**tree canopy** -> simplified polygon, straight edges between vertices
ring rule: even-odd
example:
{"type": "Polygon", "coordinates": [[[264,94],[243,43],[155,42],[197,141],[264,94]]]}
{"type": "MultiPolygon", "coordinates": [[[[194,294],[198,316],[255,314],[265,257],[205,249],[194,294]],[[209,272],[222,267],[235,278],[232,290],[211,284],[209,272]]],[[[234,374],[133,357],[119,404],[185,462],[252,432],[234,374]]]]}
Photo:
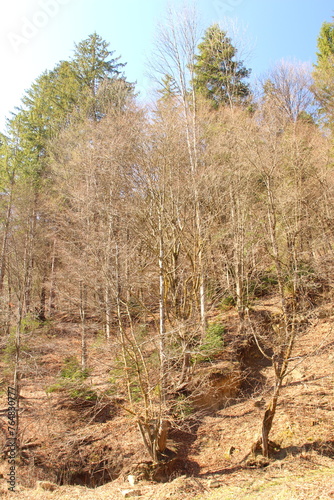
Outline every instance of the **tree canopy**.
{"type": "Polygon", "coordinates": [[[195,90],[201,95],[212,102],[216,108],[221,104],[231,104],[240,103],[246,100],[250,93],[249,84],[245,81],[250,75],[250,70],[245,68],[242,61],[237,60],[237,50],[233,45],[231,40],[227,35],[225,31],[221,30],[218,24],[214,24],[207,29],[204,35],[203,40],[198,46],[199,54],[195,57],[194,72],[194,78],[193,82],[195,90]]]}
{"type": "Polygon", "coordinates": [[[317,44],[318,48],[317,57],[317,62],[313,73],[314,83],[313,89],[316,98],[320,106],[319,109],[319,113],[323,120],[328,126],[333,127],[334,121],[334,23],[324,22],[320,31],[317,44]]]}

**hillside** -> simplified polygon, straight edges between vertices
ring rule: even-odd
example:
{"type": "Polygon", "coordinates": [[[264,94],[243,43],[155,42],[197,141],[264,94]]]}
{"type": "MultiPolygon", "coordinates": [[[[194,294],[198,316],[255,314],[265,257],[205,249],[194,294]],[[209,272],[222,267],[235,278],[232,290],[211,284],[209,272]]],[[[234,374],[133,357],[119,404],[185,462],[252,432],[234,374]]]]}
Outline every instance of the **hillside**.
{"type": "Polygon", "coordinates": [[[334,23],[324,22],[319,33],[317,61],[312,68],[299,61],[280,60],[255,85],[238,41],[217,21],[204,29],[194,8],[168,9],[154,40],[150,60],[152,82],[142,91],[126,74],[126,64],[96,30],[73,47],[73,53],[43,72],[27,89],[0,136],[0,491],[6,499],[14,494],[27,499],[120,498],[212,500],[220,498],[332,498],[334,494],[333,378],[334,314],[334,163],[333,158],[334,104],[334,23]]]}
{"type": "MultiPolygon", "coordinates": [[[[95,331],[93,322],[88,337],[88,354],[90,374],[86,381],[86,388],[100,395],[98,401],[78,393],[72,394],[60,386],[60,374],[70,347],[71,355],[80,358],[80,325],[63,321],[35,331],[25,338],[24,376],[22,380],[20,422],[22,453],[17,465],[17,499],[124,499],[123,490],[133,490],[144,499],[259,499],[266,498],[295,499],[334,499],[334,436],[333,432],[334,384],[334,315],[331,303],[323,303],[313,310],[292,354],[296,368],[286,378],[281,393],[270,439],[276,445],[269,460],[248,453],[258,436],[265,405],[270,399],[273,387],[273,370],[252,345],[243,351],[240,383],[237,392],[227,385],[215,392],[213,399],[217,404],[209,404],[173,420],[167,443],[170,458],[155,474],[154,479],[141,479],[132,488],[126,478],[130,472],[140,477],[140,467],[149,460],[133,417],[126,410],[126,404],[122,394],[107,394],[110,387],[110,367],[115,362],[114,349],[95,331]],[[45,491],[45,483],[36,488],[36,481],[51,481],[55,491],[45,491]]],[[[232,308],[216,316],[226,327],[226,347],[210,364],[211,375],[239,351],[236,311],[232,308]]],[[[3,373],[1,406],[2,452],[1,473],[5,479],[8,468],[6,457],[6,399],[5,390],[10,381],[10,368],[3,355],[0,367],[3,373]]],[[[276,297],[265,297],[254,304],[254,313],[272,313],[278,305],[276,297]]],[[[194,369],[193,378],[203,378],[208,369],[208,362],[199,362],[194,369]]],[[[12,498],[4,480],[1,486],[2,498],[12,498]]],[[[213,391],[212,383],[207,392],[213,391]]]]}

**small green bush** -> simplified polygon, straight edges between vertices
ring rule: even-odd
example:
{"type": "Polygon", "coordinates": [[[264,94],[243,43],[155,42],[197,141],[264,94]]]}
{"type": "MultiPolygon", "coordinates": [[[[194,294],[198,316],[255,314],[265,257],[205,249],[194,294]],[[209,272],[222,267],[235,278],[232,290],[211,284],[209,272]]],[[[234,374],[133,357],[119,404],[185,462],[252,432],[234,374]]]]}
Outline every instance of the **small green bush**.
{"type": "Polygon", "coordinates": [[[205,361],[209,361],[224,348],[224,340],[225,326],[219,322],[216,322],[209,325],[205,336],[202,344],[200,347],[200,353],[196,357],[196,362],[205,361]]]}
{"type": "Polygon", "coordinates": [[[87,401],[97,401],[98,397],[97,393],[93,390],[78,382],[71,381],[68,379],[64,379],[46,388],[46,393],[49,394],[56,392],[61,392],[67,395],[72,399],[79,399],[87,401]]]}
{"type": "Polygon", "coordinates": [[[221,309],[223,310],[227,310],[235,306],[236,305],[236,301],[234,297],[231,295],[227,295],[229,296],[224,297],[221,302],[221,309]]]}
{"type": "Polygon", "coordinates": [[[84,370],[83,371],[76,357],[75,356],[71,356],[66,358],[65,358],[63,367],[61,370],[60,374],[61,378],[69,379],[74,380],[82,380],[86,379],[89,375],[89,371],[88,369],[84,370]]]}
{"type": "MultiPolygon", "coordinates": [[[[16,327],[13,327],[10,332],[8,337],[6,341],[6,345],[4,349],[4,360],[6,364],[11,365],[15,362],[15,356],[17,347],[16,344],[16,327]]],[[[26,337],[22,333],[20,341],[20,346],[21,358],[24,353],[29,353],[31,350],[26,341],[26,337]]]]}
{"type": "Polygon", "coordinates": [[[171,410],[175,418],[183,420],[184,419],[185,419],[194,412],[194,409],[189,400],[186,396],[181,394],[177,397],[173,403],[171,410]]]}
{"type": "Polygon", "coordinates": [[[32,332],[36,330],[40,327],[40,321],[36,318],[30,314],[28,314],[22,319],[21,323],[21,327],[24,332],[32,332]]]}
{"type": "MultiPolygon", "coordinates": [[[[206,337],[208,340],[208,342],[214,342],[214,344],[218,338],[221,342],[223,337],[225,333],[225,327],[222,323],[218,322],[215,322],[208,325],[206,337]]],[[[224,345],[220,346],[218,347],[224,347],[222,346],[224,345]]]]}
{"type": "Polygon", "coordinates": [[[258,298],[265,296],[271,293],[277,287],[278,283],[277,276],[271,271],[269,271],[264,273],[255,280],[250,282],[248,288],[248,295],[258,298]]]}
{"type": "Polygon", "coordinates": [[[81,387],[72,389],[69,392],[70,397],[76,399],[83,399],[87,401],[96,401],[98,397],[97,393],[94,390],[86,388],[87,387],[83,386],[81,387]]]}
{"type": "Polygon", "coordinates": [[[87,391],[81,383],[88,377],[90,373],[88,369],[84,370],[83,371],[76,357],[74,356],[70,356],[65,359],[60,374],[58,381],[53,384],[46,389],[46,393],[50,393],[62,391],[68,391],[71,397],[80,397],[76,395],[76,391],[87,391]]]}
{"type": "Polygon", "coordinates": [[[16,352],[16,340],[15,331],[11,330],[4,349],[4,359],[6,363],[11,363],[12,359],[16,352]]]}
{"type": "Polygon", "coordinates": [[[138,402],[142,400],[143,399],[143,395],[139,384],[135,381],[131,383],[130,388],[131,396],[134,402],[138,402]]]}

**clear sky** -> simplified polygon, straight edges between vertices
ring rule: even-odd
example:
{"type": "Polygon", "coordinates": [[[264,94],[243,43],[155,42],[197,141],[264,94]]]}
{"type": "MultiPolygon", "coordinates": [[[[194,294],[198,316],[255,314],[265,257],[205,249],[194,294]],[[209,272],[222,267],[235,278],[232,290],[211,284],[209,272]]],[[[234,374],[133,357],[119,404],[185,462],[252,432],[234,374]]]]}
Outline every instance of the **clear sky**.
{"type": "MultiPolygon", "coordinates": [[[[68,59],[73,55],[74,44],[79,42],[95,31],[110,43],[110,49],[115,51],[114,56],[121,55],[121,62],[127,62],[125,73],[128,81],[137,81],[139,90],[144,91],[149,85],[145,72],[147,59],[149,59],[157,23],[163,19],[166,12],[168,0],[3,0],[0,22],[2,76],[1,80],[0,109],[0,130],[4,129],[5,118],[18,105],[24,92],[44,70],[53,68],[58,61],[68,59]]],[[[265,73],[276,62],[284,58],[313,63],[316,57],[316,43],[321,25],[324,21],[331,21],[334,14],[334,4],[329,0],[194,0],[204,28],[215,22],[220,22],[222,29],[225,22],[235,21],[252,45],[252,51],[246,66],[252,68],[253,78],[265,73]]],[[[183,4],[183,0],[174,0],[173,4],[176,8],[183,4]]]]}

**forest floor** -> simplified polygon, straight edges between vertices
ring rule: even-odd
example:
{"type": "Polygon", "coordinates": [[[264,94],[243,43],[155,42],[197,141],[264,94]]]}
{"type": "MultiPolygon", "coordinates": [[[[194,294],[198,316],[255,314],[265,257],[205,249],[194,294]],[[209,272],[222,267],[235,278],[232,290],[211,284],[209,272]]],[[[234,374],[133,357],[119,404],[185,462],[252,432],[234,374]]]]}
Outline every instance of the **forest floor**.
{"type": "MultiPolygon", "coordinates": [[[[182,467],[169,482],[161,483],[142,479],[132,487],[126,478],[133,465],[149,458],[146,454],[138,431],[131,416],[124,411],[121,400],[109,406],[101,401],[98,412],[92,413],[92,407],[72,407],[62,393],[47,391],[58,379],[63,360],[71,353],[80,356],[80,334],[75,325],[62,323],[53,335],[42,333],[27,341],[29,348],[25,363],[25,377],[22,381],[20,425],[23,454],[16,466],[16,493],[9,492],[6,479],[8,464],[3,452],[0,463],[0,497],[33,500],[116,500],[129,497],[147,500],[187,499],[192,500],[229,500],[264,499],[293,500],[334,499],[334,316],[333,307],[327,304],[315,309],[307,328],[296,344],[293,356],[297,358],[309,354],[287,377],[283,386],[270,439],[277,446],[270,459],[254,458],[248,454],[259,433],[264,410],[256,402],[261,401],[269,402],[273,384],[273,374],[271,366],[263,366],[259,372],[261,382],[252,392],[246,391],[217,411],[206,413],[183,428],[171,430],[167,447],[175,451],[182,467]],[[79,486],[92,463],[103,470],[107,457],[112,476],[100,487],[79,486]],[[82,474],[72,475],[73,485],[56,485],[59,472],[65,462],[68,471],[83,463],[82,474]]],[[[107,389],[112,352],[108,353],[104,341],[92,332],[89,343],[89,353],[92,372],[88,380],[92,388],[107,389]]],[[[3,355],[0,368],[3,372],[0,421],[2,432],[0,450],[4,450],[6,441],[6,387],[9,383],[8,363],[3,355]]],[[[275,309],[275,299],[261,300],[256,307],[268,311],[275,309]]],[[[234,312],[229,311],[219,316],[227,326],[235,320],[234,312]]]]}

